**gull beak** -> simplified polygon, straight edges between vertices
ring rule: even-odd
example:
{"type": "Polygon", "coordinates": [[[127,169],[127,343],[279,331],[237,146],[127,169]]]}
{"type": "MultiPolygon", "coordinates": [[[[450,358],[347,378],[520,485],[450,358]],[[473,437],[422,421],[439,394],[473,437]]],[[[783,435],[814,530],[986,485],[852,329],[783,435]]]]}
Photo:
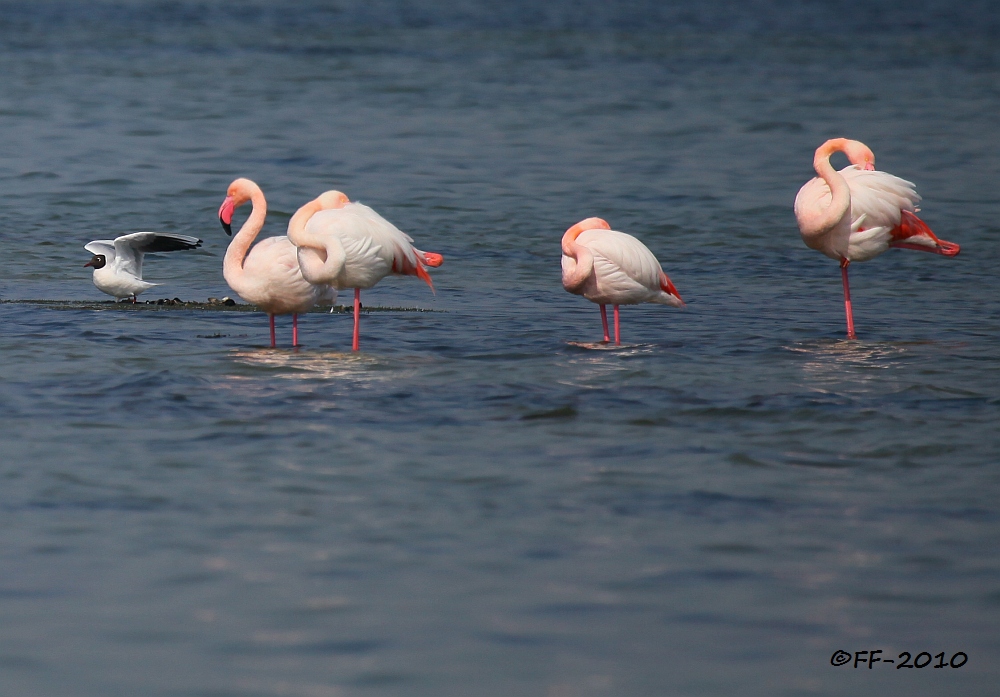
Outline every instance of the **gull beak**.
{"type": "Polygon", "coordinates": [[[234,200],[232,196],[227,196],[220,207],[219,212],[219,219],[227,235],[232,236],[232,231],[231,224],[235,206],[234,200]]]}
{"type": "Polygon", "coordinates": [[[85,268],[94,266],[94,261],[92,258],[92,260],[88,262],[85,264],[84,265],[85,268]]]}

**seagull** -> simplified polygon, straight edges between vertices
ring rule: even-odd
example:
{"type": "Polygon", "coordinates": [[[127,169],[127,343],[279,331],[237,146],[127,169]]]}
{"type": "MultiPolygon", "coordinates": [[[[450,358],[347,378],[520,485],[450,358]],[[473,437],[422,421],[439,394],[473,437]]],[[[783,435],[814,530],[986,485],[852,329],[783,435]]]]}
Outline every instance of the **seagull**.
{"type": "Polygon", "coordinates": [[[194,237],[170,233],[150,232],[136,232],[118,237],[113,240],[96,240],[89,243],[84,248],[95,255],[84,267],[93,267],[93,282],[98,289],[118,299],[131,297],[133,303],[137,302],[137,295],[157,285],[142,280],[142,261],[146,253],[166,252],[193,249],[201,246],[202,241],[194,237]]]}

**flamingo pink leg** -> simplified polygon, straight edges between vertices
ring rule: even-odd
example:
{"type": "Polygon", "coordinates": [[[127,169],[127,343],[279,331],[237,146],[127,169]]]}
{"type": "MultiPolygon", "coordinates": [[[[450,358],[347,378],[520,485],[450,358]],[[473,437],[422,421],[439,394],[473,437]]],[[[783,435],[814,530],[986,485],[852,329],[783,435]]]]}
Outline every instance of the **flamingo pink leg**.
{"type": "Polygon", "coordinates": [[[620,325],[619,306],[614,304],[613,309],[614,323],[615,337],[615,341],[616,345],[620,345],[620,325]]]}
{"type": "Polygon", "coordinates": [[[852,305],[851,301],[848,277],[848,268],[850,261],[846,259],[842,259],[841,265],[846,317],[848,333],[848,338],[853,340],[857,338],[855,332],[854,326],[852,305]]]}
{"type": "Polygon", "coordinates": [[[354,325],[352,349],[354,351],[358,351],[359,347],[360,298],[360,289],[355,287],[354,302],[354,325]]]}
{"type": "Polygon", "coordinates": [[[270,334],[271,347],[273,348],[276,346],[275,329],[275,322],[273,314],[269,314],[270,334]]]}
{"type": "Polygon", "coordinates": [[[607,318],[606,311],[606,306],[603,304],[599,304],[602,321],[604,335],[603,342],[609,342],[610,338],[607,318]]]}
{"type": "Polygon", "coordinates": [[[297,313],[293,313],[293,323],[292,344],[293,348],[298,346],[298,332],[297,317],[297,313]]]}

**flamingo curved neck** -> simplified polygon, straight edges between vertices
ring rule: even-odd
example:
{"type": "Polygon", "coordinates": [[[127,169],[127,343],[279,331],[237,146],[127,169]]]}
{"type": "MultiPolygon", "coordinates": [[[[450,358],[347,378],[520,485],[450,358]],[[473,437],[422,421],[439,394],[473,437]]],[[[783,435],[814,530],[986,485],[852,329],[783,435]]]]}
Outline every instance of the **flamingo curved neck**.
{"type": "MultiPolygon", "coordinates": [[[[301,272],[306,280],[314,284],[332,284],[343,270],[345,259],[340,243],[330,240],[320,231],[308,228],[307,224],[313,215],[328,208],[320,197],[303,205],[290,219],[287,232],[288,239],[297,247],[297,256],[301,272]]],[[[339,202],[333,207],[343,207],[343,202],[339,202]]]]}
{"type": "Polygon", "coordinates": [[[251,246],[259,234],[266,219],[267,209],[266,200],[263,193],[258,187],[250,192],[250,199],[252,206],[252,212],[231,242],[225,255],[223,271],[225,279],[233,289],[237,291],[244,286],[244,262],[249,252],[251,246]]]}
{"type": "Polygon", "coordinates": [[[823,179],[830,188],[831,200],[829,205],[801,227],[801,233],[808,243],[813,240],[818,246],[825,246],[822,238],[832,234],[838,226],[843,225],[851,207],[851,196],[849,186],[843,176],[833,168],[829,160],[831,155],[835,152],[844,150],[848,142],[845,138],[829,140],[817,149],[814,158],[814,168],[818,176],[823,179]]]}
{"type": "Polygon", "coordinates": [[[562,281],[565,289],[571,292],[581,287],[592,274],[594,261],[593,255],[588,248],[576,242],[576,238],[584,231],[573,227],[564,234],[561,245],[564,258],[564,269],[562,281]]]}

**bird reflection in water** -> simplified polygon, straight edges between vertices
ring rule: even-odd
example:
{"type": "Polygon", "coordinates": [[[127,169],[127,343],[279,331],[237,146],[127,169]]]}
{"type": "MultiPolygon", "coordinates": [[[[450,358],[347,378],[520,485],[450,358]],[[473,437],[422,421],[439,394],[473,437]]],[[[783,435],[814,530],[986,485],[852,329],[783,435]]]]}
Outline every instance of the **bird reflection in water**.
{"type": "Polygon", "coordinates": [[[267,348],[234,350],[229,354],[237,364],[256,369],[253,373],[230,376],[241,381],[259,375],[266,371],[268,377],[274,376],[294,380],[350,380],[354,383],[379,381],[399,376],[396,372],[378,369],[387,367],[385,362],[376,357],[351,352],[325,351],[300,352],[296,350],[284,351],[267,348]]]}
{"type": "Polygon", "coordinates": [[[859,384],[867,383],[874,376],[866,371],[883,370],[900,366],[902,362],[913,354],[906,346],[899,343],[878,343],[860,342],[856,340],[839,340],[831,342],[802,342],[786,347],[787,350],[808,356],[808,360],[801,367],[807,376],[821,383],[838,383],[851,382],[859,384]]]}

